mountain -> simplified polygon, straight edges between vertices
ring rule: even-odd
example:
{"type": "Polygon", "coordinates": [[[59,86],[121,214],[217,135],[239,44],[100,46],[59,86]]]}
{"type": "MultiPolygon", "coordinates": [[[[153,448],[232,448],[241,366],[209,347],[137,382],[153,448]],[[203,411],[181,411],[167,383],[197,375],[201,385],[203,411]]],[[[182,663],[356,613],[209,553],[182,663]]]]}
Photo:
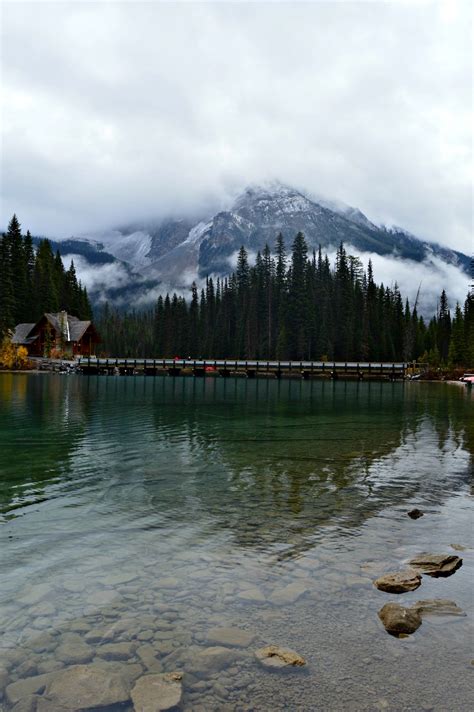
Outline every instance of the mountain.
{"type": "Polygon", "coordinates": [[[238,196],[229,209],[197,219],[165,220],[158,223],[135,223],[102,233],[93,233],[59,243],[61,253],[80,255],[91,266],[97,266],[101,260],[110,261],[128,271],[140,294],[144,295],[151,285],[175,289],[186,289],[196,279],[212,274],[225,275],[232,271],[237,251],[243,244],[251,254],[263,249],[267,242],[272,249],[278,233],[282,233],[289,248],[296,233],[302,231],[310,248],[332,251],[342,242],[359,253],[371,253],[421,263],[438,261],[456,267],[468,275],[470,259],[464,254],[417,238],[401,228],[387,228],[375,225],[359,209],[320,199],[312,199],[296,189],[277,183],[264,186],[251,186],[238,196]]]}

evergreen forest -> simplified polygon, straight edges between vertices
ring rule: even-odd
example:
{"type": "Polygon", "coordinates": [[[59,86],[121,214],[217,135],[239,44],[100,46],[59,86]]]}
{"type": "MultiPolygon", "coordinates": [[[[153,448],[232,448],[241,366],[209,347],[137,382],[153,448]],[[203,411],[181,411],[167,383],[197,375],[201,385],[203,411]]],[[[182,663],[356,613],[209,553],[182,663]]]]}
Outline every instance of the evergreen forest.
{"type": "Polygon", "coordinates": [[[23,237],[18,219],[15,214],[9,223],[7,232],[0,236],[0,338],[14,329],[17,323],[34,323],[46,312],[58,312],[61,308],[81,319],[92,319],[92,311],[86,288],[78,281],[73,261],[66,270],[58,251],[54,255],[49,240],[43,239],[35,247],[29,230],[23,237]]]}
{"type": "Polygon", "coordinates": [[[208,278],[200,291],[193,283],[189,299],[175,293],[159,297],[153,309],[125,313],[106,305],[98,315],[98,328],[103,340],[104,353],[129,357],[229,358],[361,361],[418,360],[436,366],[444,364],[452,366],[474,364],[474,292],[468,293],[464,305],[457,304],[452,315],[445,290],[440,296],[437,314],[427,323],[417,312],[417,304],[410,305],[402,296],[396,284],[391,288],[376,283],[370,260],[366,272],[359,258],[349,255],[341,243],[333,268],[323,251],[309,254],[303,233],[298,233],[288,255],[282,235],[278,236],[274,255],[266,246],[251,267],[245,247],[240,248],[235,272],[227,278],[208,278]]]}
{"type": "MultiPolygon", "coordinates": [[[[359,361],[423,361],[433,365],[474,366],[474,291],[469,292],[463,305],[450,305],[445,291],[440,295],[437,312],[428,322],[417,312],[417,303],[410,305],[395,284],[390,287],[376,283],[371,261],[365,269],[360,259],[349,254],[341,242],[333,266],[321,249],[310,254],[303,233],[298,233],[288,251],[282,235],[277,236],[274,252],[267,246],[251,266],[245,247],[240,248],[235,271],[228,277],[214,279],[209,276],[200,290],[194,282],[188,295],[174,293],[160,296],[152,309],[124,310],[106,304],[96,308],[96,326],[101,336],[100,354],[141,358],[227,358],[359,361]]],[[[50,242],[43,238],[36,247],[29,232],[23,235],[17,217],[13,216],[7,231],[0,238],[0,337],[12,331],[17,323],[36,321],[43,313],[64,310],[82,319],[92,319],[92,311],[86,288],[78,281],[73,262],[66,270],[59,252],[53,253],[50,242]]]]}

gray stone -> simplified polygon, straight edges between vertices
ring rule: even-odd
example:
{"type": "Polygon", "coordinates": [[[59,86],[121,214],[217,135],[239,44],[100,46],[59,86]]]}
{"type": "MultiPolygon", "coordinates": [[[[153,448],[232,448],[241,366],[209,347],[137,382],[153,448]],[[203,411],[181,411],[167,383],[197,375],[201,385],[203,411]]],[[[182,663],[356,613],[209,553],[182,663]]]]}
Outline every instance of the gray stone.
{"type": "Polygon", "coordinates": [[[13,705],[23,698],[36,694],[40,694],[56,673],[45,673],[47,674],[38,675],[18,680],[7,686],[5,691],[8,702],[13,705]]]}
{"type": "Polygon", "coordinates": [[[388,603],[383,606],[378,615],[385,628],[390,634],[395,636],[411,634],[417,630],[422,623],[422,619],[420,613],[415,609],[402,606],[396,603],[388,603]]]}
{"type": "Polygon", "coordinates": [[[7,685],[9,678],[8,672],[5,668],[1,667],[0,668],[0,699],[2,698],[4,689],[7,685]]]}
{"type": "Polygon", "coordinates": [[[202,675],[209,675],[220,671],[231,666],[236,663],[242,655],[234,649],[230,649],[222,646],[213,646],[201,650],[192,656],[189,665],[189,671],[202,675]]]}
{"type": "Polygon", "coordinates": [[[55,657],[68,665],[83,664],[91,661],[94,655],[94,648],[85,643],[81,636],[75,633],[68,633],[64,635],[60,644],[55,651],[55,657]]]}
{"type": "Polygon", "coordinates": [[[54,677],[48,683],[43,697],[54,709],[54,706],[77,712],[120,704],[128,701],[130,697],[128,687],[120,675],[108,672],[95,665],[75,665],[57,673],[53,673],[54,677]]]}
{"type": "Polygon", "coordinates": [[[287,605],[296,602],[300,597],[312,588],[304,581],[297,581],[273,592],[269,599],[269,601],[275,605],[281,606],[282,605],[287,605]]]}
{"type": "Polygon", "coordinates": [[[131,582],[137,578],[137,574],[132,573],[122,572],[123,573],[112,574],[103,579],[103,583],[110,586],[114,586],[131,582]]]}
{"type": "Polygon", "coordinates": [[[175,589],[180,587],[181,583],[179,579],[175,577],[164,577],[156,580],[155,585],[157,589],[175,589]]]}
{"type": "Polygon", "coordinates": [[[235,627],[214,627],[208,631],[207,638],[209,642],[219,645],[246,648],[252,643],[255,638],[255,635],[247,631],[245,631],[235,627]]]}
{"type": "Polygon", "coordinates": [[[117,643],[105,644],[98,647],[96,651],[96,655],[107,660],[127,660],[133,656],[136,648],[136,644],[128,642],[117,643]]]}
{"type": "Polygon", "coordinates": [[[57,646],[57,641],[49,632],[44,632],[29,642],[29,648],[36,653],[40,653],[53,650],[57,646]]]}
{"type": "Polygon", "coordinates": [[[145,666],[149,672],[157,673],[162,671],[162,666],[156,657],[155,651],[152,645],[144,644],[136,649],[136,654],[145,666]]]}
{"type": "Polygon", "coordinates": [[[427,575],[434,577],[446,577],[452,575],[456,570],[462,566],[463,561],[459,556],[446,554],[439,555],[428,553],[422,553],[410,561],[410,566],[418,570],[427,575]]]}
{"type": "Polygon", "coordinates": [[[415,520],[425,515],[424,514],[421,510],[420,510],[416,508],[414,508],[407,513],[410,518],[415,520]]]}
{"type": "Polygon", "coordinates": [[[135,712],[164,712],[176,709],[180,704],[182,697],[182,672],[171,672],[173,673],[153,674],[146,675],[138,679],[131,693],[131,697],[134,705],[135,712]]]}
{"type": "Polygon", "coordinates": [[[260,663],[265,667],[272,668],[297,667],[303,666],[307,663],[305,659],[293,650],[274,645],[269,645],[257,650],[254,655],[260,663]]]}
{"type": "Polygon", "coordinates": [[[87,632],[84,637],[85,642],[89,644],[95,644],[107,642],[112,642],[118,633],[114,629],[112,626],[107,628],[95,628],[87,632]]]}
{"type": "Polygon", "coordinates": [[[69,592],[74,593],[82,592],[86,587],[86,581],[82,578],[69,578],[64,580],[62,584],[63,588],[69,592]]]}
{"type": "Polygon", "coordinates": [[[237,598],[246,601],[250,603],[264,603],[266,599],[263,593],[260,588],[254,586],[241,591],[237,594],[237,598]]]}
{"type": "Polygon", "coordinates": [[[30,695],[25,697],[15,704],[11,711],[12,712],[36,712],[38,699],[40,699],[35,695],[30,695]]]}
{"type": "Polygon", "coordinates": [[[110,604],[117,601],[118,597],[116,593],[112,590],[99,590],[89,595],[87,599],[88,603],[94,606],[101,606],[110,604]]]}
{"type": "Polygon", "coordinates": [[[422,618],[431,615],[466,617],[466,613],[453,601],[445,599],[431,599],[429,600],[424,600],[418,601],[411,607],[420,614],[422,618]]]}
{"type": "Polygon", "coordinates": [[[37,603],[46,597],[51,592],[51,588],[49,584],[42,583],[30,587],[27,592],[18,598],[19,602],[25,605],[32,605],[37,603]]]}
{"type": "Polygon", "coordinates": [[[385,574],[374,581],[374,585],[380,590],[385,592],[398,594],[416,590],[421,584],[421,578],[420,574],[412,570],[407,570],[405,571],[385,574]]]}

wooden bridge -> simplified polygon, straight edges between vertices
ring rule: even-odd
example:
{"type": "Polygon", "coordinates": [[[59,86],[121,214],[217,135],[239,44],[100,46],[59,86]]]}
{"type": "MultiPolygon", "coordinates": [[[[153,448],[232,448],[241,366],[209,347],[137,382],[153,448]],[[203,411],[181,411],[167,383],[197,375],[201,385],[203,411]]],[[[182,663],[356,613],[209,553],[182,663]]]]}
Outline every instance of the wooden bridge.
{"type": "Polygon", "coordinates": [[[409,364],[401,362],[348,362],[260,360],[224,359],[143,359],[79,357],[78,364],[80,371],[85,374],[168,376],[190,375],[195,376],[246,376],[247,378],[266,377],[280,378],[285,377],[314,378],[343,379],[367,379],[390,380],[403,379],[409,371],[409,364]]]}

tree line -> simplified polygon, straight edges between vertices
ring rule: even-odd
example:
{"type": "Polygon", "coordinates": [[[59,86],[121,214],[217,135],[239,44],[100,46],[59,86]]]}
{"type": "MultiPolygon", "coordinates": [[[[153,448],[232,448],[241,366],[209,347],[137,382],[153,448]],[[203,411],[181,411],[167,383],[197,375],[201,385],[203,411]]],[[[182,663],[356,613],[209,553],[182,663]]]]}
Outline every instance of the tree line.
{"type": "Polygon", "coordinates": [[[189,299],[175,293],[159,297],[153,310],[123,312],[105,305],[99,316],[97,326],[103,342],[101,347],[104,353],[128,357],[257,358],[377,361],[418,360],[437,365],[474,365],[474,293],[469,293],[463,306],[457,304],[452,317],[446,293],[442,291],[437,312],[428,323],[417,313],[417,305],[404,300],[396,284],[392,287],[376,284],[371,261],[366,271],[359,258],[348,254],[343,244],[339,246],[334,267],[320,249],[310,255],[303,233],[297,233],[288,255],[283,236],[277,237],[274,255],[267,246],[257,254],[255,264],[251,266],[245,248],[240,248],[235,271],[229,277],[206,280],[201,290],[193,283],[189,299]]]}
{"type": "Polygon", "coordinates": [[[22,235],[20,224],[15,214],[9,223],[7,231],[0,236],[0,338],[12,330],[19,323],[35,322],[46,312],[56,312],[64,310],[81,319],[92,319],[92,311],[86,288],[78,281],[73,261],[66,270],[59,252],[53,253],[49,240],[42,239],[35,250],[30,231],[22,235]]]}

